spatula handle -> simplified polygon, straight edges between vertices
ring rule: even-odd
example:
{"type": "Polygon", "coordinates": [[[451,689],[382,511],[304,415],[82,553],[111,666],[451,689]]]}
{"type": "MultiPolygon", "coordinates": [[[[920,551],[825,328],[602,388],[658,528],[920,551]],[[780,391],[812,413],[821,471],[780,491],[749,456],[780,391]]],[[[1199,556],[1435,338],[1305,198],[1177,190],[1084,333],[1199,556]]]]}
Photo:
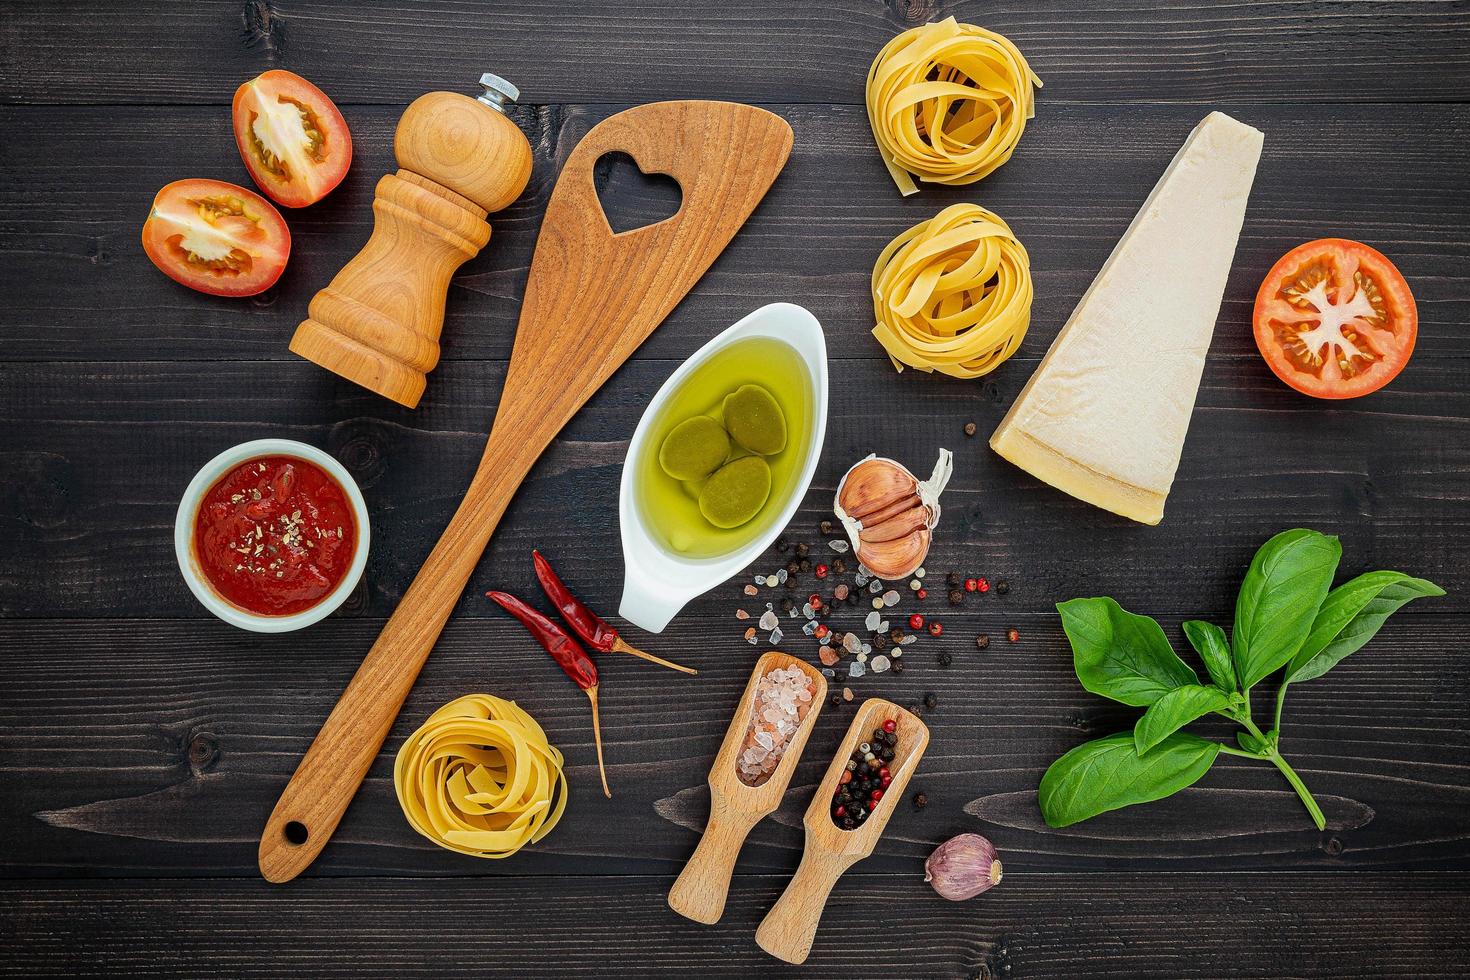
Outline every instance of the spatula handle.
{"type": "Polygon", "coordinates": [[[289,881],[308,867],[330,839],[382,745],[415,680],[464,589],[499,520],[537,453],[514,452],[492,433],[485,459],[466,497],[303,758],[272,812],[261,838],[257,860],[263,877],[273,882],[289,881]]]}
{"type": "Polygon", "coordinates": [[[732,809],[724,796],[712,791],[711,813],[705,830],[693,854],[669,892],[668,903],[671,909],[687,918],[705,924],[715,924],[722,915],[739,852],[751,829],[765,814],[732,809]]]}
{"type": "Polygon", "coordinates": [[[855,859],[850,856],[813,849],[809,842],[796,873],[781,896],[763,920],[756,933],[756,942],[770,954],[793,964],[802,964],[810,952],[825,905],[836,882],[855,859]]]}

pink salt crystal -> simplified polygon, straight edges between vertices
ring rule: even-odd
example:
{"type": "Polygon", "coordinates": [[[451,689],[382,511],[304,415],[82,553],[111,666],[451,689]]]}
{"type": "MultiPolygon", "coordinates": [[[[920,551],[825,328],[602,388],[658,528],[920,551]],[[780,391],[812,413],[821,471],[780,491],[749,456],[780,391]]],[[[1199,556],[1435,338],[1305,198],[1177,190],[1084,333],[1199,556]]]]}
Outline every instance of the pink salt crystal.
{"type": "Polygon", "coordinates": [[[758,595],[759,590],[754,584],[749,584],[744,587],[744,591],[746,595],[753,596],[758,595]]]}
{"type": "Polygon", "coordinates": [[[745,620],[749,619],[749,613],[743,609],[737,609],[735,613],[736,620],[745,620]]]}
{"type": "Polygon", "coordinates": [[[820,660],[824,666],[834,666],[840,658],[838,652],[829,646],[821,646],[818,651],[820,660]]]}

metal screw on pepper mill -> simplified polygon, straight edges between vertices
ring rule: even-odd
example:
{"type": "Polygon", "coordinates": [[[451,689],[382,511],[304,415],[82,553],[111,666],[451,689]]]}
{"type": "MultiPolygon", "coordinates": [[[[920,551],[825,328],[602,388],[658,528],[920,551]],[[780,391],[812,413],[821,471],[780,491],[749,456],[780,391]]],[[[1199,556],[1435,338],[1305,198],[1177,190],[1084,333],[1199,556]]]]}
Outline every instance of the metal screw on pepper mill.
{"type": "Polygon", "coordinates": [[[521,130],[505,115],[505,106],[520,96],[516,86],[488,72],[479,79],[485,91],[477,98],[450,92],[431,92],[414,101],[400,118],[393,146],[400,170],[382,177],[375,188],[374,229],[368,242],[309,303],[308,318],[299,325],[289,348],[295,353],[409,408],[416,407],[426,384],[426,374],[437,364],[448,284],[454,271],[483,248],[491,236],[486,214],[504,209],[522,193],[531,174],[532,150],[521,130]]]}

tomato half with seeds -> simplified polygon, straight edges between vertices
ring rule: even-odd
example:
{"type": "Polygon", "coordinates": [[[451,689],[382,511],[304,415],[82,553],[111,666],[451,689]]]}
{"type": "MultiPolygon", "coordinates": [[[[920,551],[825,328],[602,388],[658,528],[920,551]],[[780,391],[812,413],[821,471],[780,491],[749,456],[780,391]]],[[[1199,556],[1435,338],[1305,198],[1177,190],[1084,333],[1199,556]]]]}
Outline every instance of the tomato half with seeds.
{"type": "Polygon", "coordinates": [[[290,232],[279,212],[258,194],[236,185],[212,179],[184,179],[165,186],[156,196],[142,232],[143,249],[158,268],[179,283],[205,293],[224,296],[251,296],[266,290],[278,280],[288,260],[291,243],[290,232]]]}
{"type": "Polygon", "coordinates": [[[331,99],[311,82],[286,70],[270,70],[241,85],[234,94],[232,114],[237,147],[254,181],[268,197],[286,207],[302,207],[317,202],[338,185],[346,175],[352,159],[351,136],[343,116],[331,99]]]}
{"type": "Polygon", "coordinates": [[[1254,335],[1260,351],[1277,377],[1301,393],[1324,399],[1344,399],[1366,395],[1381,388],[1399,374],[1410,358],[1417,338],[1417,309],[1410,287],[1389,258],[1365,244],[1343,239],[1323,239],[1303,244],[1287,253],[1273,266],[1259,290],[1254,309],[1254,335]]]}

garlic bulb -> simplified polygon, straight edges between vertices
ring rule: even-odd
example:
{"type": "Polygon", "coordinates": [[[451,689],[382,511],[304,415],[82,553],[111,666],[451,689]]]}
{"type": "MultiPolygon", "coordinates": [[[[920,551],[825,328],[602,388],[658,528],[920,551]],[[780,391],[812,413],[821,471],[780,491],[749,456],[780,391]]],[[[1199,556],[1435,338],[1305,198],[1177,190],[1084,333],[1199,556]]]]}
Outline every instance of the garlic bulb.
{"type": "Polygon", "coordinates": [[[925,880],[930,882],[939,895],[953,901],[962,901],[978,895],[1002,881],[1002,865],[991,842],[981,835],[968,833],[956,836],[938,846],[926,861],[925,880]]]}
{"type": "Polygon", "coordinates": [[[868,570],[881,579],[905,578],[919,568],[927,554],[940,515],[939,498],[952,473],[952,452],[942,449],[929,480],[921,482],[905,467],[893,460],[870,455],[852,467],[839,484],[834,510],[844,525],[856,556],[868,570]]]}

